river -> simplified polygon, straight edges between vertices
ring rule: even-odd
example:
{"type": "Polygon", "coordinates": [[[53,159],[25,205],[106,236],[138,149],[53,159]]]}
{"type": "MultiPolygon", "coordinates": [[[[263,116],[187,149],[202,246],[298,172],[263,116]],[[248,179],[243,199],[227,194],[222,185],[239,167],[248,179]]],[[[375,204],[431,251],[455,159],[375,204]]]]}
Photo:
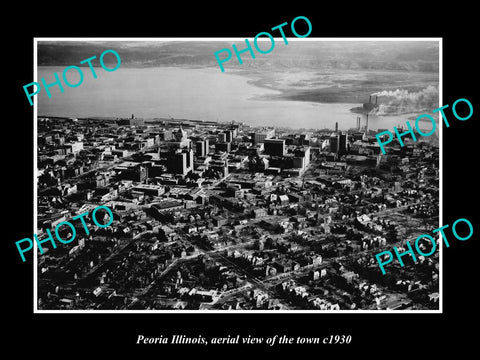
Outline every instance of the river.
{"type": "MultiPolygon", "coordinates": [[[[248,83],[250,79],[242,75],[221,72],[216,68],[204,68],[158,67],[156,68],[120,68],[113,72],[107,72],[100,68],[95,68],[98,78],[94,79],[89,68],[83,68],[84,80],[78,87],[72,88],[65,85],[63,94],[57,85],[50,88],[52,97],[48,98],[44,88],[38,96],[38,115],[74,117],[129,117],[133,114],[140,118],[178,118],[219,121],[238,121],[254,126],[274,126],[298,128],[334,128],[336,121],[342,131],[356,126],[357,115],[349,110],[362,104],[342,103],[326,104],[302,101],[278,100],[266,100],[265,96],[279,94],[274,90],[258,87],[248,83]]],[[[386,128],[390,129],[397,125],[404,125],[410,114],[399,116],[369,116],[369,129],[386,128]]],[[[64,67],[38,67],[38,79],[45,78],[46,84],[55,82],[54,71],[61,77],[64,67]]],[[[76,84],[79,78],[75,70],[70,70],[67,74],[69,83],[76,84]]],[[[365,118],[362,114],[362,127],[365,123],[365,118]]]]}

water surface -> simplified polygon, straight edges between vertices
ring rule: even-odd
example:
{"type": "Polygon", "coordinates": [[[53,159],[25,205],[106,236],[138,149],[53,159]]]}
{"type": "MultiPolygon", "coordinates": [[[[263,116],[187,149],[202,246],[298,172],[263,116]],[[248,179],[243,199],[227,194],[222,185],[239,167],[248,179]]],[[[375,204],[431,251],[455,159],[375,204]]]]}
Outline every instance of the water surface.
{"type": "MultiPolygon", "coordinates": [[[[172,67],[138,68],[120,68],[112,73],[96,67],[97,79],[93,78],[90,69],[82,68],[84,75],[83,83],[74,89],[65,85],[63,94],[57,85],[51,88],[52,97],[48,98],[44,88],[38,96],[38,114],[50,116],[85,117],[94,116],[117,117],[130,117],[132,113],[137,117],[149,118],[168,117],[220,121],[240,121],[253,126],[288,126],[294,128],[334,128],[337,121],[341,130],[356,127],[357,114],[351,113],[350,109],[362,104],[343,103],[325,104],[312,102],[283,100],[271,100],[261,99],[265,96],[279,94],[274,90],[258,87],[249,83],[249,78],[242,75],[221,72],[216,68],[205,68],[197,69],[172,67]]],[[[403,125],[411,114],[393,116],[369,116],[369,129],[388,128],[398,125],[403,125]]],[[[63,67],[38,67],[38,79],[44,78],[48,84],[54,82],[54,72],[62,77],[63,67]]],[[[67,73],[69,83],[78,83],[78,74],[72,70],[67,73]]],[[[362,115],[362,127],[365,123],[365,116],[362,115]]]]}

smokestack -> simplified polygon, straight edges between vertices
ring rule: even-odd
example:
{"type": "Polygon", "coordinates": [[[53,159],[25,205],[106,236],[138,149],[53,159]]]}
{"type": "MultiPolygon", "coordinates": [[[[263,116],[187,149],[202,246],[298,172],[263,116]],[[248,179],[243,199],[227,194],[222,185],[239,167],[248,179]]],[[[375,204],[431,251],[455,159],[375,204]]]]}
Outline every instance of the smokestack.
{"type": "Polygon", "coordinates": [[[131,119],[134,119],[134,114],[132,114],[131,119]]]}
{"type": "Polygon", "coordinates": [[[368,113],[366,116],[366,123],[365,132],[368,133],[368,113]]]}
{"type": "Polygon", "coordinates": [[[360,130],[361,124],[361,118],[359,117],[357,117],[357,130],[360,130]]]}
{"type": "Polygon", "coordinates": [[[371,94],[369,97],[369,103],[371,103],[371,94]]]}
{"type": "Polygon", "coordinates": [[[378,96],[376,96],[375,99],[375,104],[377,105],[378,96]]]}
{"type": "Polygon", "coordinates": [[[336,122],[335,125],[335,132],[338,132],[338,122],[336,122]]]}

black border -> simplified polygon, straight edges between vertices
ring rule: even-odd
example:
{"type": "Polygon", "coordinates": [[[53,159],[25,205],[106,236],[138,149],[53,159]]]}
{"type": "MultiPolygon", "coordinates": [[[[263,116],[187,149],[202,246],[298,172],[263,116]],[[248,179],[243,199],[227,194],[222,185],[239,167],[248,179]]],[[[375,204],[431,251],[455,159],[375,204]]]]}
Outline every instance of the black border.
{"type": "Polygon", "coordinates": [[[8,269],[4,273],[4,297],[9,303],[4,310],[9,318],[6,345],[13,350],[21,351],[27,346],[36,352],[56,356],[108,354],[121,355],[132,351],[136,355],[150,353],[160,357],[173,350],[173,354],[191,350],[198,355],[215,350],[227,355],[239,351],[279,353],[290,351],[311,352],[315,355],[336,354],[353,351],[360,356],[389,356],[397,351],[408,356],[422,352],[429,353],[452,347],[466,350],[474,345],[474,333],[467,325],[477,304],[475,281],[475,257],[478,250],[478,216],[473,207],[476,188],[476,119],[480,110],[475,80],[479,80],[477,64],[474,8],[457,2],[449,7],[420,10],[417,4],[401,3],[362,3],[351,7],[346,3],[327,7],[321,3],[294,8],[292,4],[278,5],[261,12],[256,5],[221,3],[216,6],[201,4],[195,9],[185,2],[178,11],[163,4],[137,4],[82,5],[83,11],[74,5],[55,9],[45,7],[22,12],[21,21],[12,28],[4,23],[5,49],[11,56],[3,56],[4,68],[8,70],[4,104],[8,110],[4,125],[5,170],[3,177],[7,200],[4,204],[4,239],[8,269]],[[464,122],[453,120],[450,127],[443,132],[443,168],[444,224],[451,224],[458,218],[468,218],[475,226],[474,236],[466,242],[452,241],[450,249],[444,249],[444,314],[180,314],[33,314],[33,282],[32,259],[22,264],[14,244],[16,240],[33,235],[33,172],[33,109],[26,101],[22,86],[33,80],[33,37],[251,37],[300,15],[308,17],[314,27],[310,37],[443,37],[443,103],[451,105],[457,98],[468,98],[474,106],[474,117],[464,122]],[[271,336],[275,334],[294,336],[328,336],[332,334],[351,334],[354,340],[347,346],[242,346],[195,347],[134,345],[138,334],[153,336],[176,334],[213,336],[242,335],[271,336]]]}

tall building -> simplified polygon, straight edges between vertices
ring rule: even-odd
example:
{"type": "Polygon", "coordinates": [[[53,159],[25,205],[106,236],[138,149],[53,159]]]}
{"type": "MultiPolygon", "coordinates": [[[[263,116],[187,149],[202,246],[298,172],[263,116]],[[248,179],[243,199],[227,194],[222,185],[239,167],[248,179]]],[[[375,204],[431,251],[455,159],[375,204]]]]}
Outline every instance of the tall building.
{"type": "Polygon", "coordinates": [[[301,134],[299,140],[299,145],[307,145],[307,147],[310,143],[311,134],[309,133],[305,133],[307,134],[301,134]]]}
{"type": "Polygon", "coordinates": [[[207,139],[202,140],[204,141],[205,147],[205,156],[208,155],[209,151],[209,140],[207,139]]]}
{"type": "Polygon", "coordinates": [[[176,142],[182,142],[187,140],[187,132],[184,130],[183,129],[181,125],[180,125],[179,129],[173,134],[176,142]]]}
{"type": "Polygon", "coordinates": [[[205,140],[200,140],[195,143],[196,147],[196,156],[199,157],[203,157],[207,155],[209,151],[209,140],[207,139],[203,139],[205,140]]]}
{"type": "Polygon", "coordinates": [[[217,151],[221,151],[229,153],[231,150],[231,143],[229,142],[222,142],[220,143],[216,143],[215,146],[215,150],[217,151]]]}
{"type": "Polygon", "coordinates": [[[348,134],[343,132],[342,132],[339,137],[339,152],[342,153],[346,153],[348,149],[347,150],[348,140],[348,134]]]}
{"type": "Polygon", "coordinates": [[[189,172],[193,170],[193,150],[189,149],[185,149],[179,150],[170,154],[167,158],[167,170],[169,173],[185,175],[189,173],[189,172]]]}
{"type": "Polygon", "coordinates": [[[195,154],[197,157],[201,156],[205,156],[205,145],[204,141],[196,141],[195,144],[195,154]]]}
{"type": "Polygon", "coordinates": [[[230,130],[232,133],[232,141],[238,134],[238,126],[230,126],[229,132],[230,130]]]}
{"type": "Polygon", "coordinates": [[[293,164],[293,168],[305,170],[304,169],[309,165],[310,161],[310,148],[311,147],[308,146],[304,147],[300,147],[294,150],[293,164]]]}
{"type": "Polygon", "coordinates": [[[213,156],[212,160],[209,164],[210,168],[211,168],[220,172],[222,176],[222,177],[226,177],[228,174],[228,155],[225,153],[217,153],[213,156]]]}
{"type": "Polygon", "coordinates": [[[286,147],[285,140],[283,139],[266,139],[262,142],[264,142],[264,153],[268,155],[279,156],[284,156],[286,153],[286,147]]]}
{"type": "Polygon", "coordinates": [[[226,134],[226,138],[225,141],[228,142],[232,142],[233,140],[234,134],[233,130],[225,130],[224,133],[226,134]]]}
{"type": "Polygon", "coordinates": [[[274,137],[275,135],[275,129],[267,129],[264,131],[251,133],[251,139],[253,144],[256,145],[260,143],[263,143],[265,139],[269,139],[274,137]]]}
{"type": "Polygon", "coordinates": [[[191,146],[191,141],[188,137],[187,134],[188,133],[184,130],[180,124],[180,128],[172,133],[173,137],[173,141],[166,142],[166,145],[171,148],[190,148],[191,146]]]}
{"type": "Polygon", "coordinates": [[[338,153],[339,152],[340,144],[340,137],[338,133],[332,133],[330,137],[330,151],[334,153],[338,153]]]}
{"type": "Polygon", "coordinates": [[[217,135],[218,137],[218,142],[223,142],[221,143],[228,141],[226,140],[227,138],[227,134],[224,132],[222,132],[217,135]]]}

